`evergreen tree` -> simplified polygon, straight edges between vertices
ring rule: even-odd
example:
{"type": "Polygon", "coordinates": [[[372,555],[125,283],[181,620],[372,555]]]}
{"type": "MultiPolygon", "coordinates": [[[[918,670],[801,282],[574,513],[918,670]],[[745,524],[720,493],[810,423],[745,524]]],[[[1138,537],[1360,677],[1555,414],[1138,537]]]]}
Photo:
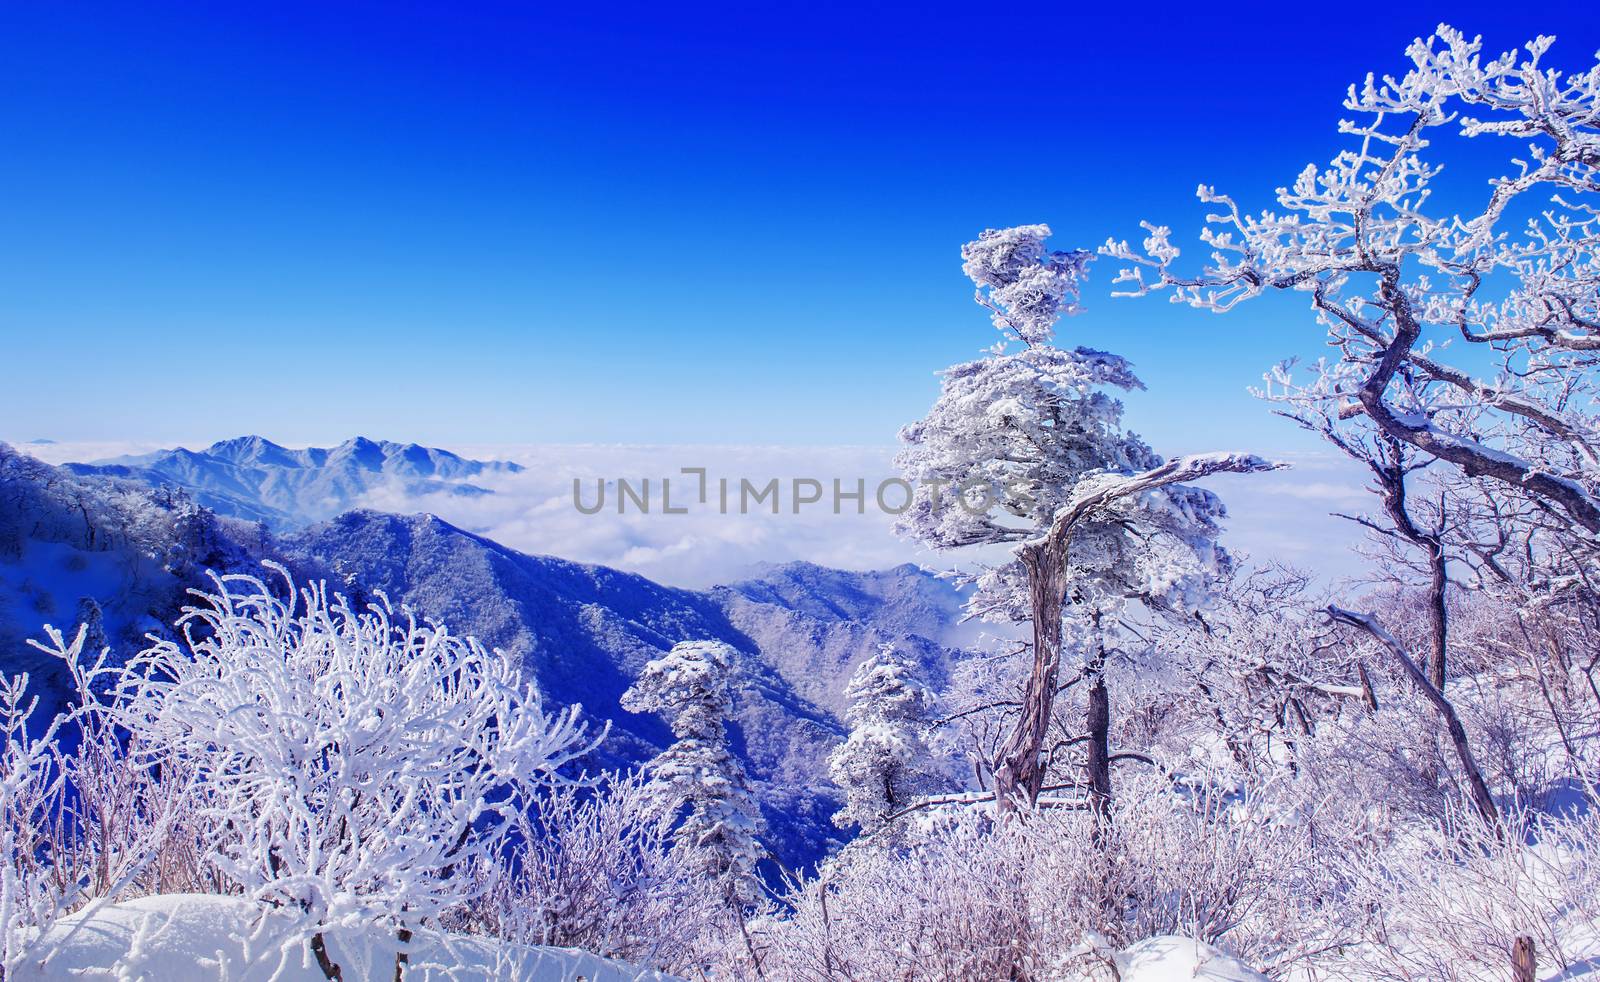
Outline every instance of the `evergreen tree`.
{"type": "Polygon", "coordinates": [[[630,712],[660,714],[678,740],[650,763],[651,787],[664,814],[679,819],[674,835],[678,843],[698,854],[704,874],[723,883],[731,899],[745,904],[754,900],[759,886],[753,868],[765,852],[758,839],[764,825],[741,762],[731,751],[725,725],[731,707],[730,680],[734,651],[723,642],[689,641],[678,644],[665,655],[648,663],[635,683],[622,696],[622,706],[630,712]]]}
{"type": "Polygon", "coordinates": [[[1058,320],[1077,311],[1079,288],[1090,257],[1086,252],[1049,250],[1047,225],[986,231],[962,248],[965,271],[1002,337],[981,359],[946,369],[940,396],[924,418],[903,428],[897,463],[905,480],[920,490],[897,524],[899,533],[936,549],[1009,546],[1011,558],[979,575],[969,608],[988,620],[1031,621],[1033,663],[1016,723],[994,766],[996,795],[1004,806],[1038,799],[1049,763],[1044,747],[1064,659],[1080,661],[1087,691],[1085,768],[1092,802],[1101,811],[1110,799],[1109,698],[1105,670],[1126,608],[1185,612],[1200,604],[1209,578],[1228,569],[1228,555],[1215,544],[1224,509],[1213,493],[1181,483],[1219,472],[1250,472],[1272,467],[1255,456],[1234,453],[1202,454],[1166,461],[1122,424],[1123,404],[1111,393],[1144,388],[1126,359],[1087,347],[1065,348],[1054,344],[1058,320]]]}
{"type": "Polygon", "coordinates": [[[845,691],[852,704],[846,715],[852,729],[846,741],[829,757],[830,776],[845,793],[846,805],[832,818],[839,827],[859,826],[865,832],[880,828],[888,818],[927,793],[933,785],[935,773],[933,759],[924,737],[934,695],[916,678],[913,664],[890,643],[860,665],[845,691]]]}

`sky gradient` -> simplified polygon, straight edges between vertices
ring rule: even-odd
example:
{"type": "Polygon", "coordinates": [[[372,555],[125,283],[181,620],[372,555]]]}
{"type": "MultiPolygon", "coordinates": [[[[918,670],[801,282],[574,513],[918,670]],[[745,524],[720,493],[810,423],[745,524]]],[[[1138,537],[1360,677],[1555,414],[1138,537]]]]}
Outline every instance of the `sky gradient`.
{"type": "MultiPolygon", "coordinates": [[[[0,439],[177,441],[259,433],[285,443],[333,443],[353,434],[420,442],[885,444],[934,397],[937,368],[972,356],[995,337],[959,269],[958,247],[985,227],[1048,221],[1062,246],[1090,247],[1151,217],[1191,232],[1201,216],[1193,187],[1212,182],[1255,207],[1305,165],[1334,153],[1342,89],[1369,69],[1402,71],[1405,43],[1445,18],[1502,50],[1541,32],[1558,34],[1553,64],[1585,64],[1600,45],[1592,4],[1384,6],[1382,17],[1278,6],[1187,16],[1182,7],[730,5],[717,7],[448,4],[105,5],[65,2],[0,6],[0,183],[0,333],[10,370],[0,391],[0,439]]],[[[1129,422],[1163,451],[1311,446],[1244,391],[1279,356],[1316,352],[1321,337],[1295,297],[1217,319],[1152,300],[1109,300],[1110,263],[1098,265],[1085,315],[1066,325],[1062,339],[1125,353],[1151,388],[1130,401],[1129,422]]]]}

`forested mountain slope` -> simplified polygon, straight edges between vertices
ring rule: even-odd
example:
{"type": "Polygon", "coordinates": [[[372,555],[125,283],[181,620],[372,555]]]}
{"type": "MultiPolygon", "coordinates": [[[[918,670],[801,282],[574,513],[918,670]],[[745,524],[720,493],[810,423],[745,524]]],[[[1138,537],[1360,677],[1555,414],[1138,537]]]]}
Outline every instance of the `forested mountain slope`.
{"type": "Polygon", "coordinates": [[[323,578],[361,603],[386,597],[516,656],[549,699],[613,723],[597,764],[642,763],[671,741],[661,720],[622,711],[618,700],[646,662],[683,640],[716,638],[739,653],[733,745],[759,783],[775,852],[790,865],[819,856],[836,832],[829,818],[839,803],[826,772],[826,755],[842,736],[843,689],[857,665],[886,642],[898,642],[922,662],[930,682],[941,679],[955,651],[942,643],[959,611],[957,590],[915,566],[861,574],[797,563],[771,567],[755,578],[701,592],[674,588],[619,570],[521,553],[427,515],[401,516],[359,509],[298,531],[275,534],[261,524],[219,517],[179,488],[153,488],[99,474],[85,478],[0,446],[0,670],[33,672],[41,692],[59,691],[58,670],[24,644],[48,623],[71,630],[91,604],[99,610],[106,643],[121,655],[138,649],[145,634],[165,632],[209,571],[262,573],[263,558],[284,563],[300,580],[323,578]]]}

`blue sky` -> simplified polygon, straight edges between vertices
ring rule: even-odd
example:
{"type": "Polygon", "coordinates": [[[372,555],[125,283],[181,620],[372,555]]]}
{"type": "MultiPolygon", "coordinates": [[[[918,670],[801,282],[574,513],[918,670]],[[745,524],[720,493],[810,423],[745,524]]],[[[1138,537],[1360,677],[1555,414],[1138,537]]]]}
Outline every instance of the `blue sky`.
{"type": "MultiPolygon", "coordinates": [[[[1191,230],[1201,214],[1192,190],[1206,180],[1255,205],[1308,162],[1331,155],[1342,87],[1369,69],[1401,70],[1404,45],[1444,17],[1501,50],[1543,31],[1559,35],[1554,62],[1581,66],[1600,45],[1591,4],[1386,6],[1358,16],[1321,4],[1186,12],[1178,6],[737,4],[719,7],[505,4],[99,4],[34,2],[0,6],[0,334],[10,369],[0,390],[0,439],[158,440],[260,433],[284,442],[334,442],[354,433],[421,441],[882,444],[931,402],[937,368],[971,356],[993,336],[959,269],[958,246],[985,227],[1048,221],[1062,246],[1091,246],[1149,216],[1191,230]]],[[[1159,302],[1108,300],[1110,265],[1099,265],[1087,312],[1064,336],[1132,357],[1152,390],[1132,401],[1129,421],[1163,450],[1306,445],[1244,391],[1275,358],[1316,350],[1320,335],[1293,298],[1217,319],[1159,302]]]]}

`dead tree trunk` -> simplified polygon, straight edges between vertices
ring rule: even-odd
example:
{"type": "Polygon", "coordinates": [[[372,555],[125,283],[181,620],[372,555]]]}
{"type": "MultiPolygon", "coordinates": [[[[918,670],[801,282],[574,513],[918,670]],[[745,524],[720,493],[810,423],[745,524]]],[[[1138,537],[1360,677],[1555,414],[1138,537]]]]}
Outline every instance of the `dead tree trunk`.
{"type": "Polygon", "coordinates": [[[342,970],[340,966],[332,960],[327,949],[323,933],[318,932],[311,939],[310,946],[317,963],[326,978],[332,982],[343,982],[342,970]]]}
{"type": "Polygon", "coordinates": [[[412,931],[403,927],[398,929],[397,936],[398,945],[395,962],[394,982],[404,982],[409,961],[408,947],[413,937],[412,931]]]}
{"type": "Polygon", "coordinates": [[[1412,516],[1408,497],[1407,470],[1398,443],[1390,439],[1389,459],[1385,463],[1371,462],[1371,466],[1376,473],[1384,507],[1400,536],[1424,553],[1429,571],[1428,608],[1429,612],[1430,648],[1427,666],[1429,681],[1441,692],[1445,690],[1449,626],[1447,602],[1448,566],[1442,534],[1423,530],[1412,516]]]}
{"type": "Polygon", "coordinates": [[[1428,668],[1431,683],[1441,692],[1445,690],[1446,679],[1448,640],[1448,613],[1446,603],[1446,593],[1448,586],[1448,575],[1443,545],[1438,536],[1433,538],[1429,546],[1430,585],[1429,592],[1431,638],[1432,646],[1428,668]]]}
{"type": "Polygon", "coordinates": [[[1358,662],[1357,666],[1363,699],[1370,713],[1376,713],[1379,709],[1379,703],[1364,662],[1358,662]]]}
{"type": "Polygon", "coordinates": [[[1089,789],[1089,802],[1091,810],[1099,822],[1108,817],[1112,796],[1109,740],[1110,726],[1110,714],[1109,695],[1103,671],[1097,668],[1093,673],[1088,695],[1086,718],[1088,742],[1086,767],[1089,789]]]}

